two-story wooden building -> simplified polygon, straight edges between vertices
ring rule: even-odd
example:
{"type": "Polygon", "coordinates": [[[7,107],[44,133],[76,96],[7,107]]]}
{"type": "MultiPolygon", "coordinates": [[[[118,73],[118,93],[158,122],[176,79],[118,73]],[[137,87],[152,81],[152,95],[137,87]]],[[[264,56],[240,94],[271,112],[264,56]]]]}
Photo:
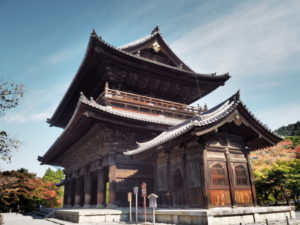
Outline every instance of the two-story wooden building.
{"type": "Polygon", "coordinates": [[[204,208],[224,206],[246,206],[255,205],[255,192],[248,152],[276,144],[281,138],[269,130],[253,116],[242,102],[238,92],[214,108],[191,106],[191,104],[224,84],[230,77],[228,73],[219,75],[214,73],[208,74],[196,73],[177,57],[164,40],[157,26],[149,36],[118,48],[112,46],[104,41],[93,31],[90,38],[85,56],[71,84],[52,117],[48,121],[50,125],[65,129],[46,153],[39,159],[41,163],[63,167],[66,175],[65,186],[64,207],[73,207],[122,206],[126,203],[126,193],[143,182],[147,183],[150,190],[158,194],[160,207],[197,207],[204,208]]]}

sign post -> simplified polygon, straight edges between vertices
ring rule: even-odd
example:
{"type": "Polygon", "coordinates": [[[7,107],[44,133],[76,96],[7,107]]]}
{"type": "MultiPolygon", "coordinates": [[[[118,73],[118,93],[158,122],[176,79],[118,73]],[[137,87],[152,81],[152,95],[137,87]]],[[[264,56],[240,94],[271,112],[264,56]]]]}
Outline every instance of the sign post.
{"type": "Polygon", "coordinates": [[[126,197],[128,197],[129,207],[129,214],[130,222],[132,222],[132,193],[130,192],[128,192],[128,196],[126,197]]]}
{"type": "Polygon", "coordinates": [[[136,214],[136,222],[138,222],[138,189],[140,189],[136,186],[133,188],[135,196],[135,200],[136,214]]]}
{"type": "Polygon", "coordinates": [[[155,194],[153,193],[148,196],[149,200],[149,207],[152,207],[153,211],[153,225],[155,225],[155,209],[157,206],[157,200],[158,196],[155,194]]]}
{"type": "Polygon", "coordinates": [[[147,185],[144,181],[141,186],[141,190],[143,199],[144,201],[143,200],[144,211],[144,215],[145,225],[146,223],[146,204],[147,190],[147,185]]]}

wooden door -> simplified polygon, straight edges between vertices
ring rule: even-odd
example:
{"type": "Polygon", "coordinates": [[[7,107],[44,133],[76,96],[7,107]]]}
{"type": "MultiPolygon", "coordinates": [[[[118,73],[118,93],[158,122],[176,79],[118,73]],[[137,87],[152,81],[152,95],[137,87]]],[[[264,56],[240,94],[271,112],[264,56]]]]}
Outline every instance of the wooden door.
{"type": "Polygon", "coordinates": [[[209,168],[210,172],[210,205],[214,207],[220,207],[231,206],[230,188],[228,179],[227,170],[225,162],[220,162],[216,163],[212,163],[209,168]]]}

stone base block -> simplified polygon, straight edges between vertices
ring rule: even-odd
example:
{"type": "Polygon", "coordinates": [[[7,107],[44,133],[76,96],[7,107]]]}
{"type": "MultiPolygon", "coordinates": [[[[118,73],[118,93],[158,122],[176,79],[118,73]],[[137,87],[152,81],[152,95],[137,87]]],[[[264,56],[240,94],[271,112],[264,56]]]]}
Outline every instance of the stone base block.
{"type": "Polygon", "coordinates": [[[112,222],[127,221],[127,219],[129,214],[127,209],[74,209],[61,209],[56,211],[53,217],[62,220],[69,221],[75,223],[91,223],[108,222],[112,222]]]}
{"type": "MultiPolygon", "coordinates": [[[[271,223],[274,221],[286,221],[287,217],[290,220],[295,219],[294,207],[288,206],[281,206],[279,207],[248,207],[226,208],[198,209],[158,209],[155,211],[156,215],[156,222],[159,223],[171,224],[190,225],[196,224],[199,225],[233,225],[257,223],[265,222],[267,220],[271,223]]],[[[119,208],[117,209],[64,209],[56,210],[53,217],[63,220],[70,221],[76,223],[89,223],[129,221],[129,212],[128,208],[119,208]]],[[[152,209],[147,209],[147,222],[152,222],[152,209]]],[[[142,208],[139,208],[139,220],[140,222],[144,221],[144,212],[142,208]]],[[[133,220],[135,220],[135,212],[133,208],[132,215],[133,220]]]]}
{"type": "MultiPolygon", "coordinates": [[[[162,223],[176,224],[185,225],[195,224],[212,225],[222,224],[223,225],[235,225],[251,223],[256,223],[265,222],[267,219],[269,222],[276,221],[286,221],[287,217],[291,220],[295,219],[294,207],[288,206],[283,206],[281,207],[248,207],[226,208],[199,209],[160,209],[156,211],[156,221],[162,223]]],[[[148,221],[150,221],[152,217],[148,217],[148,221]]]]}

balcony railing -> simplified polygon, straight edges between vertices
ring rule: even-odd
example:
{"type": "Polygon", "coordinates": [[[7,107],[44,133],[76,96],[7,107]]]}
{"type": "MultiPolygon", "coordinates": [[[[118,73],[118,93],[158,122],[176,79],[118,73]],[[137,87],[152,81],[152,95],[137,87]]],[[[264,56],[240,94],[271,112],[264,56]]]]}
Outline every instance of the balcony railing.
{"type": "Polygon", "coordinates": [[[98,97],[97,101],[102,104],[118,108],[120,108],[132,111],[137,111],[142,113],[167,116],[167,117],[180,118],[185,119],[190,118],[196,114],[203,112],[202,108],[196,107],[191,106],[170,101],[134,94],[117,90],[109,89],[106,85],[105,91],[98,97]]]}

